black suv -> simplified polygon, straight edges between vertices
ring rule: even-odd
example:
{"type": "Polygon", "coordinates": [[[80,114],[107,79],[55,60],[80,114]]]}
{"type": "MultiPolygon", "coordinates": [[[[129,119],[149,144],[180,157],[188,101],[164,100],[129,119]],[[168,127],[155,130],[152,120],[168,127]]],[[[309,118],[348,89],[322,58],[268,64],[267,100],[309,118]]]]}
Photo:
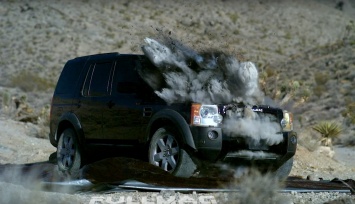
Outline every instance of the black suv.
{"type": "Polygon", "coordinates": [[[192,102],[168,104],[156,95],[153,89],[142,79],[137,71],[137,67],[154,66],[145,55],[107,53],[75,58],[68,61],[63,69],[54,92],[51,108],[50,125],[50,141],[57,149],[57,159],[59,170],[71,173],[76,171],[84,164],[87,145],[109,145],[117,147],[129,147],[133,153],[138,149],[144,151],[150,163],[157,166],[177,176],[190,177],[198,167],[199,161],[216,162],[229,162],[237,164],[251,163],[255,165],[266,166],[282,177],[286,177],[291,170],[297,142],[297,135],[292,129],[292,114],[277,108],[272,108],[268,106],[253,106],[250,110],[257,114],[264,114],[272,116],[279,126],[280,134],[283,139],[280,143],[271,145],[261,141],[256,143],[243,136],[237,137],[232,137],[224,133],[222,124],[224,119],[228,117],[228,112],[239,112],[242,118],[246,107],[242,104],[201,104],[192,102]]]}

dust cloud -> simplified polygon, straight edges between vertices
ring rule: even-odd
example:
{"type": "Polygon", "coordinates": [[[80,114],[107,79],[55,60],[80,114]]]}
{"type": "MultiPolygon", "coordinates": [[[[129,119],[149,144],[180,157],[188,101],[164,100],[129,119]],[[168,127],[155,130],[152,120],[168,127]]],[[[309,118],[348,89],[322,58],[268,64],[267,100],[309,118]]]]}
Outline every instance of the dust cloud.
{"type": "Polygon", "coordinates": [[[69,181],[69,179],[59,175],[57,165],[46,162],[38,162],[40,163],[22,164],[0,164],[0,203],[46,203],[67,203],[69,199],[74,203],[79,203],[79,197],[67,194],[74,192],[73,186],[67,185],[50,185],[51,182],[62,182],[69,181]],[[47,185],[46,182],[50,182],[47,185]]]}
{"type": "Polygon", "coordinates": [[[263,113],[258,114],[252,111],[251,107],[244,107],[244,113],[242,117],[238,114],[234,113],[231,110],[227,111],[228,117],[225,118],[222,125],[224,134],[226,134],[233,137],[233,136],[246,137],[251,140],[247,142],[257,144],[262,140],[265,144],[270,145],[276,145],[283,141],[283,134],[279,134],[282,132],[280,125],[277,121],[276,117],[270,114],[261,114],[263,113]]]}
{"type": "Polygon", "coordinates": [[[214,104],[229,103],[233,102],[249,104],[251,105],[258,104],[263,102],[264,95],[260,90],[258,84],[258,72],[256,66],[251,62],[240,62],[233,56],[220,52],[211,52],[199,53],[185,46],[177,40],[168,37],[164,37],[162,42],[149,38],[145,38],[145,44],[141,47],[144,53],[158,69],[159,72],[148,72],[144,70],[140,70],[141,74],[146,81],[156,90],[156,94],[168,103],[189,102],[195,102],[207,104],[214,104]],[[158,87],[156,81],[162,78],[166,81],[163,87],[158,87]]]}
{"type": "Polygon", "coordinates": [[[156,94],[168,103],[195,102],[205,104],[228,104],[232,103],[244,105],[244,112],[249,117],[240,117],[239,113],[229,111],[223,122],[223,130],[225,134],[234,137],[246,137],[251,138],[251,142],[257,143],[263,140],[267,144],[272,145],[280,143],[283,139],[282,134],[277,134],[280,130],[280,124],[268,116],[256,113],[251,110],[252,105],[261,104],[264,102],[264,94],[259,88],[258,70],[253,62],[241,62],[234,56],[220,52],[208,52],[200,53],[184,45],[180,42],[165,35],[160,41],[150,38],[145,38],[145,45],[142,46],[142,50],[152,63],[156,66],[156,70],[142,67],[138,70],[143,79],[154,89],[156,94]]]}

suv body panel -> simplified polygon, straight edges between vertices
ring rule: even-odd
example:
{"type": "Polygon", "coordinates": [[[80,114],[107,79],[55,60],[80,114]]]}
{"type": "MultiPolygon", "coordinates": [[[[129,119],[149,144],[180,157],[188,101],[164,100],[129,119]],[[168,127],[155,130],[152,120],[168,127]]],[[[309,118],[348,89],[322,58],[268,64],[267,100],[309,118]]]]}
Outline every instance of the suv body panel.
{"type": "MultiPolygon", "coordinates": [[[[80,57],[70,60],[66,63],[60,76],[52,99],[49,137],[52,145],[57,146],[58,140],[61,133],[66,127],[73,127],[79,138],[79,143],[84,146],[93,143],[127,145],[141,144],[146,145],[156,130],[165,125],[173,126],[182,136],[185,143],[190,149],[202,158],[210,161],[242,159],[241,155],[234,153],[239,150],[262,150],[280,155],[276,158],[270,158],[271,163],[279,165],[286,161],[295,154],[297,141],[295,132],[283,132],[284,141],[277,145],[271,146],[265,149],[261,146],[255,147],[246,144],[244,139],[229,137],[223,133],[222,127],[208,127],[192,126],[190,121],[191,103],[177,104],[167,104],[155,94],[153,89],[141,79],[136,70],[137,66],[142,66],[141,61],[145,56],[127,54],[109,53],[80,57]],[[215,131],[219,137],[212,140],[207,137],[209,131],[215,131]]],[[[263,114],[273,114],[281,122],[283,110],[264,106],[254,106],[255,111],[263,110],[263,114]]],[[[224,117],[229,105],[219,105],[220,112],[224,117]]]]}
{"type": "Polygon", "coordinates": [[[196,150],[195,143],[189,126],[186,121],[186,117],[185,120],[177,111],[170,109],[165,109],[158,112],[153,116],[148,125],[148,135],[147,133],[148,138],[160,127],[161,127],[164,122],[168,124],[172,124],[176,129],[183,137],[184,142],[188,145],[193,149],[196,150]]]}

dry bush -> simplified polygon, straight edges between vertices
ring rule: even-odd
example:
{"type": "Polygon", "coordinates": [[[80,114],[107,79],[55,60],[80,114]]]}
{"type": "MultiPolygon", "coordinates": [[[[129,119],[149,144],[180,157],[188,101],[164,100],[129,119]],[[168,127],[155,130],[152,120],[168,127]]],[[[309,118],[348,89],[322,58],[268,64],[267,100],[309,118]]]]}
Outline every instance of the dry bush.
{"type": "Polygon", "coordinates": [[[304,86],[303,86],[298,93],[299,98],[300,97],[303,102],[309,101],[308,100],[311,95],[311,92],[309,88],[310,87],[304,86]]]}
{"type": "Polygon", "coordinates": [[[355,24],[353,20],[350,20],[347,25],[346,28],[346,36],[347,38],[351,38],[354,34],[355,28],[355,24]]]}
{"type": "Polygon", "coordinates": [[[261,89],[266,95],[270,97],[281,105],[284,105],[292,102],[294,107],[303,104],[308,101],[312,93],[309,87],[309,84],[296,80],[289,80],[279,73],[270,67],[266,66],[263,71],[260,72],[259,83],[261,89]]]}
{"type": "Polygon", "coordinates": [[[9,118],[14,118],[16,113],[16,107],[15,107],[13,94],[9,91],[5,89],[2,93],[2,99],[1,104],[2,104],[1,108],[1,112],[0,113],[9,118]]]}
{"type": "Polygon", "coordinates": [[[4,91],[2,94],[2,111],[3,113],[7,113],[8,112],[10,108],[10,104],[11,100],[10,93],[8,91],[4,91]]]}
{"type": "Polygon", "coordinates": [[[33,124],[33,131],[29,135],[34,137],[41,138],[48,138],[49,130],[49,118],[50,106],[48,105],[44,106],[41,110],[36,110],[27,102],[27,98],[26,94],[18,96],[18,94],[13,95],[9,92],[5,90],[2,94],[2,102],[1,113],[8,118],[16,121],[33,124]]]}
{"type": "Polygon", "coordinates": [[[346,104],[346,108],[343,112],[342,110],[342,116],[346,118],[346,121],[347,125],[355,125],[355,102],[349,102],[351,101],[345,103],[348,103],[346,104]]]}
{"type": "Polygon", "coordinates": [[[40,112],[38,118],[37,123],[39,127],[38,133],[37,133],[36,137],[41,138],[49,139],[48,138],[49,131],[50,115],[50,106],[48,105],[44,107],[43,107],[40,112]]]}
{"type": "Polygon", "coordinates": [[[276,73],[275,69],[273,69],[270,67],[266,67],[265,72],[267,76],[268,77],[272,77],[277,75],[277,71],[276,73]]]}
{"type": "Polygon", "coordinates": [[[231,186],[231,188],[235,188],[239,189],[239,192],[231,192],[227,194],[227,197],[224,203],[233,204],[238,204],[236,203],[245,204],[257,204],[261,203],[268,204],[275,204],[279,203],[281,204],[288,203],[292,203],[286,197],[282,196],[279,192],[284,185],[280,182],[278,178],[269,173],[267,174],[263,174],[256,170],[251,170],[249,174],[243,177],[241,181],[236,183],[235,186],[231,186]]]}
{"type": "Polygon", "coordinates": [[[315,94],[318,98],[323,95],[323,93],[327,92],[326,91],[326,88],[322,85],[318,85],[314,87],[313,90],[314,96],[315,94]]]}
{"type": "Polygon", "coordinates": [[[330,77],[328,73],[326,72],[315,72],[314,75],[314,80],[316,84],[313,89],[313,94],[319,98],[326,92],[328,91],[326,87],[325,88],[326,83],[330,80],[330,77]]]}
{"type": "Polygon", "coordinates": [[[317,85],[321,86],[326,84],[328,82],[329,78],[330,78],[328,73],[322,72],[315,72],[314,75],[314,79],[317,85]]]}
{"type": "Polygon", "coordinates": [[[31,72],[24,71],[19,74],[15,76],[11,79],[10,86],[17,87],[21,89],[26,92],[35,91],[46,91],[54,88],[55,84],[54,82],[48,79],[44,78],[41,77],[31,72]]]}
{"type": "Polygon", "coordinates": [[[237,23],[239,17],[237,13],[227,13],[227,15],[229,18],[234,24],[237,23]]]}
{"type": "Polygon", "coordinates": [[[20,105],[18,109],[16,110],[16,114],[14,119],[21,122],[30,123],[36,125],[35,131],[30,135],[39,138],[43,138],[48,139],[49,129],[49,123],[50,117],[49,115],[50,111],[50,107],[51,106],[47,105],[40,110],[35,110],[31,108],[29,104],[25,101],[23,101],[20,105]]]}

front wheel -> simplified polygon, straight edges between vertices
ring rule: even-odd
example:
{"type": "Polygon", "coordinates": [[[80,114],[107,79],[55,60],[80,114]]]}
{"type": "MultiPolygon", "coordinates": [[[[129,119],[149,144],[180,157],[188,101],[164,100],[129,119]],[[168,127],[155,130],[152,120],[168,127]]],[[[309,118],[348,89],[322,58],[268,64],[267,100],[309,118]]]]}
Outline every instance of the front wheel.
{"type": "Polygon", "coordinates": [[[57,148],[57,162],[59,171],[66,173],[73,177],[74,177],[79,174],[78,173],[81,166],[81,161],[82,161],[80,148],[76,134],[74,130],[70,128],[68,128],[63,131],[60,137],[57,148]]]}
{"type": "Polygon", "coordinates": [[[194,172],[196,168],[195,164],[192,160],[190,156],[183,147],[184,144],[180,135],[170,127],[162,127],[157,130],[152,137],[150,142],[148,156],[149,154],[149,162],[154,165],[159,167],[164,170],[171,173],[176,176],[183,177],[190,177],[194,172]]]}

